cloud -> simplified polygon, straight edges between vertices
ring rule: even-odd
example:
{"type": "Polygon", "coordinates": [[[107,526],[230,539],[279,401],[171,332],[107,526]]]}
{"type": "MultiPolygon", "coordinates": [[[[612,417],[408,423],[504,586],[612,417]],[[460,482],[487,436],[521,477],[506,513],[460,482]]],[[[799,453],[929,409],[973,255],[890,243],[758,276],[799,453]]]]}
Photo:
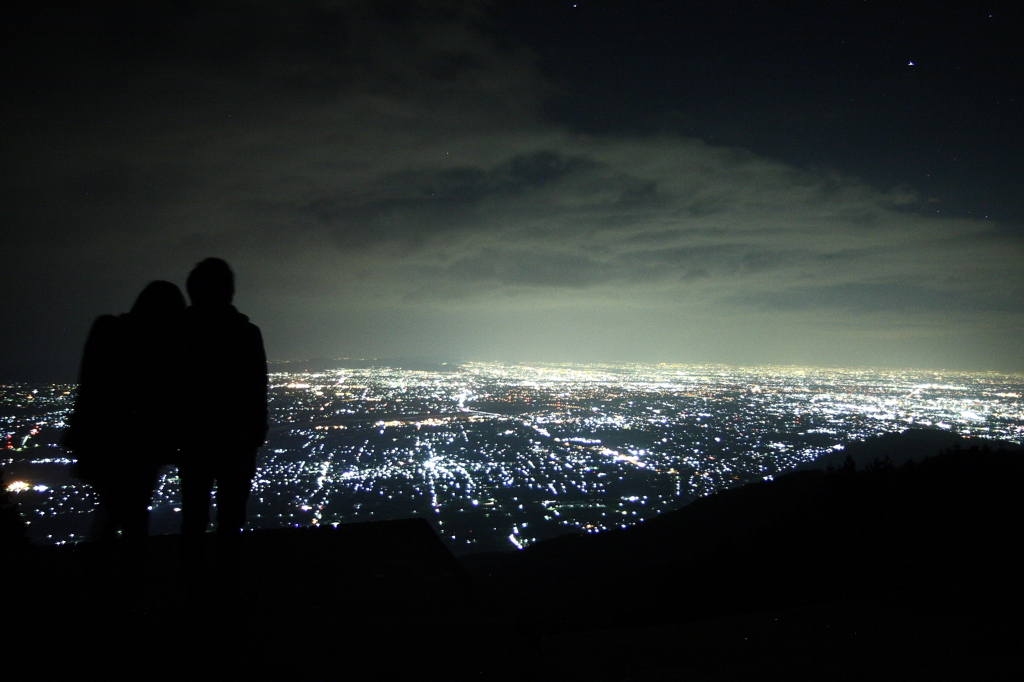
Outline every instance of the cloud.
{"type": "MultiPolygon", "coordinates": [[[[455,2],[439,13],[360,3],[264,3],[242,12],[230,2],[173,17],[155,46],[135,44],[138,63],[116,78],[105,72],[108,52],[82,67],[94,89],[79,84],[17,113],[27,132],[5,164],[10,195],[4,217],[19,230],[16,245],[23,255],[45,248],[52,258],[19,262],[4,275],[16,291],[19,278],[47,276],[60,286],[74,271],[80,286],[112,292],[103,304],[113,309],[154,276],[181,280],[190,264],[211,253],[230,259],[241,277],[240,295],[277,340],[286,328],[326,346],[332,318],[374,327],[376,310],[400,317],[413,310],[454,320],[448,335],[480,335],[471,327],[498,323],[478,311],[500,309],[524,315],[576,310],[651,327],[656,316],[705,320],[709,338],[752,334],[752,321],[785,337],[830,319],[858,316],[862,330],[887,328],[898,312],[908,325],[929,325],[939,313],[957,330],[975,325],[978,311],[1004,316],[1002,332],[1021,327],[1019,304],[1024,298],[1021,243],[987,222],[937,217],[911,192],[869,186],[854,177],[795,168],[786,163],[676,135],[598,137],[573,132],[544,120],[544,100],[557,89],[539,75],[529,52],[491,40],[485,16],[455,2]]],[[[365,352],[382,338],[354,342],[351,333],[338,339],[339,352],[365,352]]],[[[674,332],[665,326],[650,357],[668,356],[674,332]]],[[[389,321],[390,344],[403,326],[389,321]]],[[[105,310],[82,310],[83,320],[105,310]]]]}

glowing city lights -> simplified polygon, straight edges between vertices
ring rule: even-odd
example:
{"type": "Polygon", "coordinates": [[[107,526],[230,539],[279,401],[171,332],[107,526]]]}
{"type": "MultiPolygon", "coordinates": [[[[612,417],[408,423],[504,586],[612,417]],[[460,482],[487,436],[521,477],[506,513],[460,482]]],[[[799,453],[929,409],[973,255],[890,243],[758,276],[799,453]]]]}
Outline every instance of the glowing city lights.
{"type": "MultiPolygon", "coordinates": [[[[512,365],[469,363],[441,372],[407,371],[393,368],[341,369],[329,372],[272,375],[270,397],[272,428],[254,481],[249,516],[251,528],[292,527],[418,516],[427,517],[455,552],[526,547],[540,539],[571,532],[591,533],[640,523],[695,498],[732,485],[767,480],[855,440],[919,425],[1016,442],[1024,441],[1024,377],[983,374],[797,368],[645,365],[512,365]]],[[[2,451],[20,474],[7,487],[17,495],[22,514],[37,520],[32,530],[37,541],[70,541],[83,530],[97,499],[89,486],[70,476],[72,459],[57,445],[74,397],[68,386],[3,386],[4,403],[13,406],[0,421],[0,439],[18,445],[2,451]]],[[[178,519],[181,499],[173,469],[163,473],[152,501],[154,516],[178,519]]]]}

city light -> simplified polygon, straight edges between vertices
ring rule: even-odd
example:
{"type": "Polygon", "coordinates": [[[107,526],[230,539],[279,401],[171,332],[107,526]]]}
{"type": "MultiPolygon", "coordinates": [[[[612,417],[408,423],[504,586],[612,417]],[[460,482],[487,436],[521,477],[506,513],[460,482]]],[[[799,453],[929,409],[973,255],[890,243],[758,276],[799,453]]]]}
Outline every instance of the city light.
{"type": "MultiPolygon", "coordinates": [[[[272,426],[259,460],[249,511],[250,528],[292,527],[423,516],[456,553],[528,546],[540,540],[571,532],[590,533],[634,525],[725,487],[767,480],[857,440],[915,426],[1020,443],[1024,438],[1024,377],[992,374],[851,369],[653,365],[518,365],[467,363],[443,372],[408,371],[394,368],[342,369],[328,372],[272,375],[269,402],[272,426]]],[[[5,386],[5,404],[19,406],[0,421],[0,437],[21,447],[4,451],[22,474],[7,489],[19,491],[21,514],[37,519],[36,541],[71,541],[98,502],[90,487],[70,476],[73,462],[57,444],[74,399],[67,386],[5,386]],[[46,477],[63,470],[63,481],[46,477]]],[[[180,490],[173,468],[162,474],[152,502],[153,515],[179,519],[180,490]]]]}

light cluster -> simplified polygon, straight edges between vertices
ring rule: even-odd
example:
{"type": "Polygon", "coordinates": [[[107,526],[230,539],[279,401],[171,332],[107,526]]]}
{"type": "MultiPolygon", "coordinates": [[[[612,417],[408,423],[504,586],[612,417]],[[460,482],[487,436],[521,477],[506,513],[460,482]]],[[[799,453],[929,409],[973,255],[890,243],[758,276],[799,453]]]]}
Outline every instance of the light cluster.
{"type": "MultiPolygon", "coordinates": [[[[567,532],[593,532],[630,526],[726,486],[767,479],[858,439],[913,426],[929,426],[1020,443],[1024,438],[1024,377],[990,374],[793,368],[654,365],[516,365],[470,362],[442,372],[409,371],[391,368],[343,369],[328,372],[271,375],[270,401],[272,426],[254,482],[248,517],[253,528],[317,525],[418,516],[429,518],[455,552],[518,547],[567,532]]],[[[13,469],[69,468],[56,442],[73,397],[72,387],[3,387],[5,411],[0,427],[13,469]]],[[[70,519],[97,504],[87,487],[73,480],[49,481],[38,479],[26,483],[50,487],[45,493],[25,488],[16,495],[27,518],[49,518],[48,526],[32,531],[37,540],[64,540],[85,530],[70,519]]],[[[181,504],[174,470],[164,473],[153,499],[154,516],[174,517],[181,504]]]]}

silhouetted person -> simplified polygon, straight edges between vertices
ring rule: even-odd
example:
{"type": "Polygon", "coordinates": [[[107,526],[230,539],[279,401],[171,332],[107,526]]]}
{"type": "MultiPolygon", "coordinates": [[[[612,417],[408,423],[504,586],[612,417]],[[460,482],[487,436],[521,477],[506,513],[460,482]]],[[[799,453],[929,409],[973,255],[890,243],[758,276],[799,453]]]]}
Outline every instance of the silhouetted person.
{"type": "Polygon", "coordinates": [[[79,390],[63,443],[77,458],[76,475],[92,485],[101,500],[91,534],[94,540],[114,539],[119,531],[138,560],[148,528],[148,507],[159,467],[172,462],[177,449],[180,397],[180,330],[186,302],[178,286],[164,281],[153,281],[141,292],[129,313],[118,316],[104,315],[95,320],[88,337],[81,362],[79,390]]]}
{"type": "Polygon", "coordinates": [[[197,265],[187,279],[187,289],[192,305],[185,311],[183,329],[183,370],[186,414],[183,424],[183,441],[179,464],[182,492],[182,532],[186,562],[193,567],[201,555],[204,535],[210,520],[211,492],[216,481],[218,570],[230,571],[233,567],[238,539],[246,519],[246,505],[250,492],[258,448],[264,443],[267,430],[267,373],[265,353],[260,330],[233,307],[234,276],[226,261],[209,257],[197,265]]]}

